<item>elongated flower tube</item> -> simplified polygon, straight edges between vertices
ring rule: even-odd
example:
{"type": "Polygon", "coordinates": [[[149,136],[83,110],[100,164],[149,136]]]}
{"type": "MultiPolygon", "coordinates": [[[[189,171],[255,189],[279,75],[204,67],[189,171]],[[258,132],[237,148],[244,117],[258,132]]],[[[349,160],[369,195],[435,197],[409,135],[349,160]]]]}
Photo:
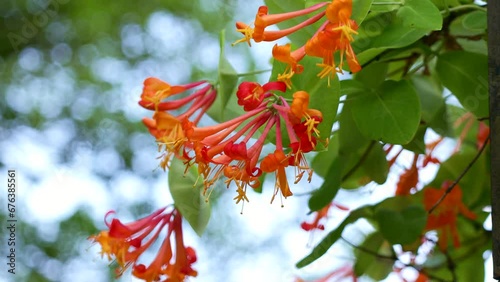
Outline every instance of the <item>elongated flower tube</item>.
{"type": "MultiPolygon", "coordinates": [[[[88,237],[92,242],[100,244],[102,249],[101,255],[106,255],[109,260],[114,260],[118,263],[117,276],[120,277],[127,268],[132,267],[132,274],[136,277],[148,282],[157,281],[183,281],[189,276],[193,277],[197,276],[197,272],[192,268],[192,264],[197,260],[195,251],[190,247],[185,247],[182,236],[182,215],[175,209],[167,210],[167,208],[161,208],[150,215],[134,222],[125,224],[116,218],[112,219],[111,223],[106,222],[109,230],[100,232],[99,234],[88,237]],[[156,256],[151,263],[147,266],[139,261],[143,253],[150,248],[153,243],[160,238],[160,232],[167,227],[166,235],[156,256]],[[171,237],[174,234],[175,252],[173,250],[171,237]]],[[[109,212],[106,217],[113,213],[109,212]]]]}
{"type": "Polygon", "coordinates": [[[361,68],[350,43],[354,41],[353,34],[357,34],[358,26],[354,20],[350,19],[352,12],[352,0],[334,0],[326,9],[326,15],[329,21],[324,24],[318,33],[306,43],[306,54],[312,56],[323,58],[323,63],[319,64],[323,69],[318,75],[322,78],[326,77],[331,78],[338,72],[342,73],[344,57],[346,57],[351,73],[358,72],[361,68]],[[336,65],[334,59],[334,53],[340,51],[340,63],[336,65]]]}
{"type": "Polygon", "coordinates": [[[279,46],[275,45],[272,52],[274,59],[287,64],[287,67],[284,72],[278,75],[278,80],[285,82],[288,88],[291,88],[291,79],[294,75],[303,72],[303,67],[298,63],[303,59],[305,55],[322,58],[323,62],[317,65],[323,69],[319,72],[318,76],[322,78],[328,78],[328,85],[330,85],[330,80],[338,73],[343,73],[344,57],[352,73],[360,71],[361,67],[352,48],[351,43],[357,33],[358,26],[355,21],[351,19],[352,13],[352,0],[332,0],[332,2],[322,2],[302,10],[280,14],[270,15],[266,6],[261,6],[257,13],[254,24],[254,28],[240,22],[236,23],[237,31],[242,33],[245,37],[234,43],[246,42],[250,45],[251,38],[256,42],[265,41],[274,41],[295,32],[304,27],[317,22],[326,15],[327,19],[307,42],[296,50],[292,51],[289,44],[279,46]],[[299,16],[303,16],[313,12],[317,11],[326,6],[326,9],[307,19],[303,22],[292,27],[276,31],[270,31],[264,30],[269,26],[299,16]],[[336,52],[339,52],[340,62],[336,63],[334,57],[336,52]]]}
{"type": "Polygon", "coordinates": [[[289,28],[277,31],[266,31],[265,29],[270,26],[291,19],[311,13],[320,9],[329,3],[327,2],[323,2],[301,10],[278,14],[274,14],[268,15],[268,6],[260,6],[256,15],[253,28],[241,22],[236,22],[236,30],[244,35],[244,37],[232,44],[234,45],[241,42],[246,42],[250,45],[250,41],[252,38],[255,42],[268,41],[274,41],[297,31],[316,22],[324,16],[325,12],[323,11],[299,24],[289,28]]]}

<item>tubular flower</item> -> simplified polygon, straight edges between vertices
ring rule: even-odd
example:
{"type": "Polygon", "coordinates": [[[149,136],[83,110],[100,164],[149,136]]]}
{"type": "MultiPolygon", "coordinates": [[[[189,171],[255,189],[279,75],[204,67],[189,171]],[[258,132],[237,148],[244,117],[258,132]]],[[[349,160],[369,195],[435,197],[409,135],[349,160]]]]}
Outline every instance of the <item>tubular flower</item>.
{"type": "MultiPolygon", "coordinates": [[[[110,223],[105,222],[109,229],[108,231],[102,231],[97,235],[88,237],[95,243],[99,243],[102,248],[101,254],[107,256],[109,260],[115,259],[119,266],[116,272],[117,276],[121,276],[128,267],[132,266],[132,274],[136,277],[148,282],[157,281],[184,281],[187,276],[197,277],[197,272],[192,269],[192,265],[196,260],[195,250],[190,247],[185,247],[182,236],[182,218],[180,214],[175,208],[166,213],[166,208],[161,208],[148,216],[131,223],[124,224],[119,220],[115,218],[110,223]],[[159,238],[160,232],[167,226],[167,232],[162,244],[156,256],[148,266],[137,262],[141,255],[159,238]],[[174,234],[175,250],[175,259],[171,243],[171,235],[174,234]]],[[[114,212],[108,212],[107,216],[114,212]]]]}
{"type": "Polygon", "coordinates": [[[291,79],[295,73],[302,73],[303,67],[298,63],[306,55],[322,58],[323,62],[317,65],[323,68],[318,75],[320,78],[328,77],[328,85],[335,74],[343,72],[344,58],[346,58],[350,71],[354,73],[360,71],[361,67],[352,48],[351,44],[354,40],[353,35],[357,34],[358,26],[354,20],[350,19],[352,14],[352,0],[334,0],[331,2],[322,2],[302,10],[286,13],[271,15],[268,14],[268,8],[264,6],[259,7],[254,23],[254,28],[240,22],[235,23],[237,31],[242,33],[245,37],[234,43],[246,42],[250,45],[251,38],[256,42],[265,41],[274,41],[280,38],[318,21],[326,15],[327,20],[323,23],[313,36],[301,47],[292,52],[289,44],[281,46],[277,45],[273,46],[273,55],[274,59],[287,64],[285,71],[278,75],[278,80],[286,83],[288,88],[291,88],[291,79]],[[289,28],[276,31],[265,31],[267,27],[296,17],[306,15],[327,6],[325,10],[320,12],[301,23],[289,28]],[[340,54],[340,61],[337,66],[334,60],[334,55],[338,50],[340,54]]]}
{"type": "Polygon", "coordinates": [[[361,68],[350,43],[354,41],[353,34],[357,34],[358,26],[354,20],[350,19],[352,12],[352,0],[334,0],[326,9],[326,14],[328,21],[313,38],[306,43],[306,54],[312,56],[323,58],[323,63],[319,64],[323,69],[318,75],[322,78],[326,77],[330,78],[334,76],[336,72],[342,73],[344,58],[345,56],[351,72],[358,72],[361,68]],[[340,51],[340,61],[337,67],[334,61],[334,52],[340,51]]]}
{"type": "Polygon", "coordinates": [[[155,137],[159,147],[159,151],[163,152],[162,159],[160,165],[163,169],[167,168],[172,156],[185,160],[187,159],[183,153],[186,145],[188,145],[186,136],[183,130],[182,125],[183,121],[193,118],[192,123],[197,124],[203,115],[214,102],[217,94],[212,85],[204,81],[196,82],[179,86],[171,86],[165,82],[155,78],[147,78],[144,83],[144,87],[139,104],[147,109],[154,110],[153,118],[144,118],[143,122],[149,130],[151,134],[155,137]],[[162,101],[171,96],[182,93],[198,86],[203,86],[186,97],[170,101],[162,101]],[[174,116],[170,111],[181,109],[186,109],[182,114],[174,116]]]}
{"type": "Polygon", "coordinates": [[[242,82],[239,86],[237,91],[238,103],[239,105],[243,106],[245,111],[249,111],[255,109],[261,104],[265,97],[272,95],[270,91],[274,90],[276,91],[285,92],[286,88],[284,84],[279,82],[270,82],[265,84],[261,86],[259,83],[253,82],[242,82]]]}
{"type": "Polygon", "coordinates": [[[271,172],[276,172],[275,191],[271,200],[271,204],[272,203],[279,190],[282,196],[286,198],[293,195],[289,187],[286,175],[285,169],[288,165],[288,158],[282,150],[275,150],[275,152],[266,156],[262,161],[261,166],[262,171],[270,173],[271,172]]]}
{"type": "Polygon", "coordinates": [[[287,64],[287,66],[282,74],[278,74],[277,81],[283,81],[290,90],[291,86],[291,79],[295,73],[300,74],[303,70],[303,66],[297,63],[305,56],[305,46],[302,47],[292,52],[291,51],[291,46],[289,43],[282,46],[277,45],[277,44],[273,46],[272,53],[273,57],[278,61],[282,62],[287,64]]]}
{"type": "Polygon", "coordinates": [[[325,13],[324,11],[292,27],[277,31],[264,31],[269,26],[280,23],[284,21],[308,14],[318,10],[328,4],[326,1],[301,10],[285,13],[268,15],[268,6],[260,6],[256,15],[253,28],[241,22],[236,22],[236,30],[244,35],[244,37],[232,44],[234,45],[241,42],[247,42],[251,46],[250,41],[252,38],[255,42],[268,41],[274,41],[288,35],[293,33],[298,30],[314,23],[323,17],[325,13]]]}
{"type": "MultiPolygon", "coordinates": [[[[438,244],[441,250],[445,251],[448,246],[448,237],[452,237],[454,247],[457,248],[460,246],[459,236],[457,226],[457,217],[460,213],[467,218],[473,220],[478,216],[469,210],[462,201],[462,192],[460,187],[457,184],[436,208],[433,213],[429,214],[425,230],[432,230],[436,229],[440,231],[440,238],[438,244]]],[[[450,182],[445,182],[440,190],[432,188],[428,188],[424,190],[424,205],[426,210],[430,210],[446,192],[450,182]]]]}

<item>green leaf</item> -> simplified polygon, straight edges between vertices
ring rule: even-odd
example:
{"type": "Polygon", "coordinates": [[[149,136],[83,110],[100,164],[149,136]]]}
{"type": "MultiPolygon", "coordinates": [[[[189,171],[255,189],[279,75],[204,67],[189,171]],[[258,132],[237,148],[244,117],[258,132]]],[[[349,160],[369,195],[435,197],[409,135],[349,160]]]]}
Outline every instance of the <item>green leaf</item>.
{"type": "Polygon", "coordinates": [[[442,96],[443,88],[430,77],[421,75],[414,75],[411,77],[411,81],[414,87],[419,96],[419,100],[421,105],[421,117],[424,122],[428,123],[434,119],[441,109],[445,103],[444,99],[442,96]]]}
{"type": "Polygon", "coordinates": [[[379,87],[381,83],[385,80],[388,68],[388,63],[372,63],[362,69],[360,72],[356,73],[355,78],[356,81],[362,82],[365,88],[375,88],[379,87]]]}
{"type": "Polygon", "coordinates": [[[352,113],[355,121],[361,133],[367,138],[374,140],[380,140],[387,143],[396,144],[405,144],[411,141],[417,130],[420,122],[420,116],[421,112],[419,99],[413,87],[406,81],[385,81],[381,86],[373,91],[368,92],[364,95],[352,101],[352,113]]]}
{"type": "Polygon", "coordinates": [[[342,233],[346,226],[356,221],[361,218],[367,218],[372,216],[373,211],[371,206],[365,206],[357,209],[351,212],[347,218],[334,230],[327,234],[321,242],[316,246],[314,248],[310,254],[305,257],[295,265],[298,269],[306,266],[313,262],[320,257],[341,237],[342,233]]]}
{"type": "Polygon", "coordinates": [[[427,130],[427,127],[421,125],[417,131],[417,132],[413,139],[410,143],[403,145],[403,148],[411,151],[418,154],[425,154],[426,148],[426,146],[424,140],[425,134],[427,130]]]}
{"type": "Polygon", "coordinates": [[[342,166],[340,158],[335,158],[329,167],[328,171],[326,175],[323,183],[320,188],[314,191],[311,196],[308,203],[310,210],[315,211],[319,210],[329,204],[334,198],[340,188],[341,176],[341,172],[342,166]]]}
{"type": "Polygon", "coordinates": [[[392,244],[408,244],[412,243],[420,237],[427,222],[427,213],[421,204],[416,204],[409,201],[407,197],[393,197],[395,198],[390,198],[377,205],[375,211],[375,218],[377,221],[381,232],[388,241],[392,244]]]}
{"type": "Polygon", "coordinates": [[[400,8],[403,3],[401,2],[403,1],[385,0],[377,0],[376,2],[372,4],[370,11],[373,13],[374,12],[388,12],[396,10],[400,8]],[[396,3],[399,2],[399,4],[393,4],[396,3]]]}
{"type": "Polygon", "coordinates": [[[440,30],[442,27],[442,17],[440,12],[434,4],[429,0],[405,0],[403,6],[397,11],[397,16],[402,19],[403,25],[413,28],[420,29],[429,30],[440,30]]]}
{"type": "Polygon", "coordinates": [[[225,57],[224,53],[225,39],[225,30],[221,30],[219,39],[220,41],[220,54],[218,72],[219,83],[218,88],[218,95],[221,99],[221,103],[222,113],[230,98],[234,93],[238,80],[238,74],[229,62],[225,57]]]}
{"type": "Polygon", "coordinates": [[[353,269],[356,276],[359,277],[365,274],[376,281],[380,281],[386,278],[392,271],[395,259],[378,257],[374,254],[378,254],[382,256],[391,256],[391,249],[380,232],[374,232],[366,237],[366,238],[359,248],[355,250],[356,260],[353,269]]]}
{"type": "Polygon", "coordinates": [[[353,0],[352,6],[353,8],[351,19],[355,20],[359,27],[364,20],[370,10],[372,3],[375,0],[353,0]]]}
{"type": "Polygon", "coordinates": [[[185,168],[183,162],[177,159],[173,159],[171,162],[168,177],[169,188],[176,207],[198,235],[202,235],[209,221],[211,213],[211,205],[205,199],[203,195],[203,181],[199,175],[195,166],[191,166],[184,174],[185,168]]]}
{"type": "Polygon", "coordinates": [[[437,61],[436,70],[444,86],[450,90],[458,99],[464,108],[470,111],[479,118],[489,117],[488,75],[488,57],[484,55],[461,51],[443,53],[439,56],[437,61]]]}
{"type": "Polygon", "coordinates": [[[487,26],[487,15],[485,11],[474,11],[464,16],[462,23],[465,28],[471,30],[475,30],[484,32],[486,30],[487,26]]]}
{"type": "Polygon", "coordinates": [[[389,169],[387,161],[385,152],[383,149],[383,145],[379,143],[375,143],[371,149],[365,161],[363,162],[362,166],[367,175],[370,179],[378,184],[383,184],[386,180],[388,175],[389,169]]]}

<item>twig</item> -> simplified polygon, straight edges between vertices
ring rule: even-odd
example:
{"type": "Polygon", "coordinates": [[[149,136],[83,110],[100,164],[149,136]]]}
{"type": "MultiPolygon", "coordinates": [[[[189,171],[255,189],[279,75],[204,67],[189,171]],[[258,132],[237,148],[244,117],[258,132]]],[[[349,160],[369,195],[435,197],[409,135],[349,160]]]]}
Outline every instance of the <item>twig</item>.
{"type": "Polygon", "coordinates": [[[478,152],[468,165],[457,178],[450,186],[449,185],[445,191],[445,192],[437,202],[430,208],[428,212],[429,214],[433,212],[437,207],[445,198],[459,182],[471,168],[480,156],[485,149],[488,143],[489,143],[490,138],[488,135],[488,137],[483,144],[478,152]]]}

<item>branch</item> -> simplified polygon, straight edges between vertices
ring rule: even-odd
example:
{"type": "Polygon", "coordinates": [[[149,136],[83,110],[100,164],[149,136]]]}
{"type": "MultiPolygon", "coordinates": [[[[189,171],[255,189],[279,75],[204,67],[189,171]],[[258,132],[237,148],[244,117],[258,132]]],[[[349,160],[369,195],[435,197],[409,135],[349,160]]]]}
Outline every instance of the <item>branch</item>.
{"type": "Polygon", "coordinates": [[[437,207],[453,189],[465,175],[471,168],[480,156],[485,149],[488,143],[489,143],[490,138],[488,135],[488,137],[483,144],[480,149],[475,156],[467,166],[452,184],[448,187],[447,188],[445,192],[439,200],[430,208],[428,212],[429,214],[433,212],[437,207]]]}

